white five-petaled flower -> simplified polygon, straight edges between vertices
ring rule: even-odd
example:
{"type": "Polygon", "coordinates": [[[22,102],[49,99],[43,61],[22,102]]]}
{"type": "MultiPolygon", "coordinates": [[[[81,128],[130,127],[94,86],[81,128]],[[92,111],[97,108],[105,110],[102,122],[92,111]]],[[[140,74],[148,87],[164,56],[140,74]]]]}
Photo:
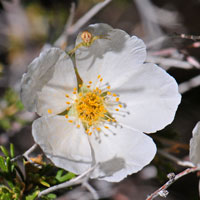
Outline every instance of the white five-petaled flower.
{"type": "Polygon", "coordinates": [[[146,58],[146,50],[143,41],[134,36],[131,37],[123,31],[118,29],[114,29],[108,25],[104,24],[95,24],[87,28],[88,33],[95,37],[94,41],[88,45],[79,45],[84,39],[80,33],[77,38],[76,44],[79,48],[76,49],[74,63],[71,59],[65,52],[57,48],[52,48],[41,53],[28,67],[27,73],[23,75],[22,82],[21,97],[24,104],[28,110],[37,112],[41,117],[33,122],[32,131],[35,142],[38,143],[44,152],[53,162],[57,166],[63,168],[76,174],[81,174],[95,163],[99,163],[99,166],[91,173],[90,177],[114,182],[118,182],[127,176],[140,170],[152,160],[156,152],[156,147],[151,138],[144,133],[156,132],[172,122],[179,103],[181,98],[178,89],[176,81],[163,70],[156,65],[148,63],[143,64],[146,58]]]}

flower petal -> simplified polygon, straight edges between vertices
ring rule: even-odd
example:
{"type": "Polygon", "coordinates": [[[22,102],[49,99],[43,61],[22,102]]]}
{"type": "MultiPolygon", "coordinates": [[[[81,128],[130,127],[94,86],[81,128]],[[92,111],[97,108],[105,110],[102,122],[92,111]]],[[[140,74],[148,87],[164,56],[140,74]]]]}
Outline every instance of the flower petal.
{"type": "MultiPolygon", "coordinates": [[[[124,82],[134,73],[135,69],[141,65],[145,61],[146,57],[146,49],[145,45],[142,40],[138,39],[136,36],[130,37],[127,33],[123,31],[118,29],[114,29],[106,24],[96,24],[88,26],[87,31],[91,32],[95,36],[103,35],[107,38],[95,40],[93,44],[89,47],[82,47],[76,50],[76,62],[79,73],[84,82],[93,81],[94,83],[97,79],[97,75],[101,75],[105,82],[109,82],[113,89],[114,88],[120,85],[124,82]]],[[[75,44],[78,44],[81,42],[80,33],[75,44]]]]}
{"type": "MultiPolygon", "coordinates": [[[[181,99],[181,96],[178,92],[178,86],[176,82],[173,77],[172,77],[161,68],[154,64],[148,63],[149,64],[144,64],[135,72],[129,80],[116,90],[111,91],[120,95],[120,101],[127,105],[126,109],[129,113],[129,115],[126,114],[126,118],[119,115],[114,115],[119,123],[125,124],[135,128],[143,132],[150,133],[154,132],[158,130],[162,129],[173,121],[176,111],[181,99]]],[[[121,112],[119,110],[118,114],[121,112]]]]}
{"type": "Polygon", "coordinates": [[[69,123],[68,120],[73,120],[72,118],[67,119],[63,116],[44,116],[34,121],[32,128],[32,131],[35,142],[39,145],[50,160],[57,166],[74,173],[79,174],[87,170],[91,165],[91,153],[90,146],[88,142],[88,137],[84,132],[83,127],[77,128],[73,123],[69,123]]]}
{"type": "Polygon", "coordinates": [[[126,176],[137,172],[142,169],[145,165],[149,164],[154,157],[156,152],[156,147],[154,143],[150,137],[134,129],[109,127],[111,128],[103,130],[104,133],[100,133],[99,137],[101,138],[101,141],[97,140],[94,135],[89,138],[95,154],[96,163],[100,163],[100,167],[96,169],[93,173],[91,177],[112,182],[118,182],[125,178],[126,176]],[[116,135],[112,134],[112,132],[116,132],[116,135]],[[108,136],[104,135],[105,132],[108,136]]]}
{"type": "Polygon", "coordinates": [[[33,60],[33,61],[28,67],[27,73],[23,75],[21,86],[21,98],[26,108],[30,111],[36,111],[39,115],[43,115],[48,114],[48,110],[51,110],[52,114],[56,114],[61,112],[66,109],[66,102],[67,100],[64,94],[68,93],[69,95],[73,93],[73,88],[76,87],[76,76],[74,70],[73,64],[71,60],[67,54],[63,51],[57,48],[52,48],[48,50],[41,53],[40,56],[33,60]]]}
{"type": "Polygon", "coordinates": [[[200,121],[196,124],[195,129],[194,127],[192,134],[193,132],[193,136],[190,141],[190,148],[189,155],[191,162],[193,162],[197,167],[197,165],[200,166],[200,155],[199,157],[200,153],[200,121]]]}

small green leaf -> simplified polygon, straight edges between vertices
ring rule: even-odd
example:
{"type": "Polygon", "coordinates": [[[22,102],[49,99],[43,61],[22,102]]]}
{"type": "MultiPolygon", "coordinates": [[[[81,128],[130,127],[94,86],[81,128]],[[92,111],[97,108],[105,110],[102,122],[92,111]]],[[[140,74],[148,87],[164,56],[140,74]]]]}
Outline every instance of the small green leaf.
{"type": "Polygon", "coordinates": [[[6,157],[9,157],[10,156],[8,151],[7,150],[4,146],[0,146],[1,151],[3,152],[6,157]]]}
{"type": "Polygon", "coordinates": [[[11,142],[10,145],[10,154],[11,158],[14,158],[15,154],[14,146],[11,142]]]}
{"type": "Polygon", "coordinates": [[[38,195],[40,191],[38,190],[35,191],[31,194],[25,197],[25,200],[32,200],[36,199],[36,198],[38,195]]]}
{"type": "Polygon", "coordinates": [[[40,184],[44,185],[42,186],[50,187],[50,184],[43,180],[38,181],[40,182],[40,184]]]}
{"type": "Polygon", "coordinates": [[[55,199],[57,196],[55,194],[51,193],[46,196],[50,199],[55,199]]]}
{"type": "Polygon", "coordinates": [[[1,155],[0,157],[0,167],[4,173],[5,172],[7,171],[6,163],[5,165],[5,160],[1,155]]]}
{"type": "Polygon", "coordinates": [[[66,174],[62,176],[63,170],[59,170],[56,175],[56,179],[60,182],[64,182],[70,180],[75,177],[75,174],[74,174],[70,172],[69,172],[66,174]]]}

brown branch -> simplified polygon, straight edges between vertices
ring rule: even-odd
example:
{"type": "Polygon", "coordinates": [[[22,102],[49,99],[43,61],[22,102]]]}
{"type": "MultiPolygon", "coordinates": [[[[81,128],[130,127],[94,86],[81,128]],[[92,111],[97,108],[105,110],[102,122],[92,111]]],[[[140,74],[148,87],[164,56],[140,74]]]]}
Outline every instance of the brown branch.
{"type": "Polygon", "coordinates": [[[164,185],[154,192],[149,196],[148,196],[146,200],[150,200],[154,199],[159,196],[164,197],[166,197],[168,193],[167,188],[169,187],[175,182],[182,177],[190,173],[200,171],[200,168],[198,167],[194,167],[192,168],[188,168],[176,175],[173,173],[168,174],[169,181],[167,181],[164,185]]]}

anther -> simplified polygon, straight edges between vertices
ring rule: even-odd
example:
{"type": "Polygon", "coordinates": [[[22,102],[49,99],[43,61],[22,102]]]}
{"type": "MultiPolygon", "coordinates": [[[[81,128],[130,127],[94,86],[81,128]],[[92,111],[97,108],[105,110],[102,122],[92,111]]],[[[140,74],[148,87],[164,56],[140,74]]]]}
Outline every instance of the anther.
{"type": "Polygon", "coordinates": [[[104,128],[109,129],[109,127],[108,126],[104,126],[104,128]]]}
{"type": "Polygon", "coordinates": [[[83,85],[79,84],[79,88],[83,87],[81,86],[83,85]]]}
{"type": "Polygon", "coordinates": [[[68,115],[66,113],[65,118],[68,118],[68,115]]]}
{"type": "Polygon", "coordinates": [[[92,81],[89,81],[89,84],[92,84],[92,81]]]}
{"type": "Polygon", "coordinates": [[[90,85],[87,85],[88,90],[90,87],[90,85]]]}
{"type": "Polygon", "coordinates": [[[113,96],[116,97],[118,95],[114,93],[113,96]]]}
{"type": "Polygon", "coordinates": [[[103,80],[103,78],[101,78],[100,81],[101,83],[103,80]]]}
{"type": "Polygon", "coordinates": [[[114,110],[119,111],[119,109],[117,108],[114,110]]]}
{"type": "Polygon", "coordinates": [[[66,102],[66,104],[70,105],[70,102],[66,102]]]}
{"type": "Polygon", "coordinates": [[[97,75],[99,76],[96,78],[100,79],[101,75],[97,75]]]}
{"type": "Polygon", "coordinates": [[[121,104],[117,105],[121,108],[124,106],[121,104]]]}
{"type": "Polygon", "coordinates": [[[107,95],[111,95],[111,91],[110,93],[108,90],[107,95]]]}
{"type": "Polygon", "coordinates": [[[80,125],[79,124],[75,127],[80,128],[80,125]]]}
{"type": "Polygon", "coordinates": [[[119,101],[119,97],[117,97],[116,99],[117,103],[119,101]]]}
{"type": "Polygon", "coordinates": [[[91,41],[92,39],[92,34],[90,32],[86,31],[84,31],[83,33],[82,31],[81,38],[83,41],[83,42],[87,43],[91,41]]]}
{"type": "Polygon", "coordinates": [[[66,93],[65,97],[69,98],[69,95],[67,94],[66,93]]]}
{"type": "Polygon", "coordinates": [[[69,123],[73,123],[73,120],[68,120],[69,123]]]}
{"type": "Polygon", "coordinates": [[[107,85],[107,89],[110,89],[112,87],[108,86],[107,85]]]}
{"type": "Polygon", "coordinates": [[[48,109],[48,113],[51,114],[52,114],[52,110],[50,109],[48,109]]]}

